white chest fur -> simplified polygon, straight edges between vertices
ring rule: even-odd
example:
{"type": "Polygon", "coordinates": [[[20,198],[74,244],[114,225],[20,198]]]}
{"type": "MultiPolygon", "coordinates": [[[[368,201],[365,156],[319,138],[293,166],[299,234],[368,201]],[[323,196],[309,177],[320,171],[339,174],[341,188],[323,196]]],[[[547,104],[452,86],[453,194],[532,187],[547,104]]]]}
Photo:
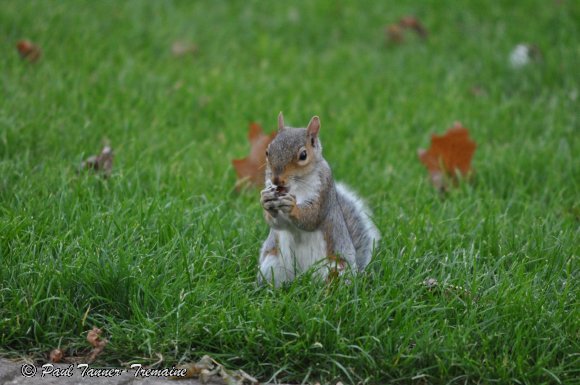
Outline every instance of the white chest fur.
{"type": "Polygon", "coordinates": [[[302,178],[289,181],[290,193],[296,197],[297,204],[300,204],[309,199],[315,198],[319,193],[321,186],[320,177],[314,173],[312,173],[302,178]]]}
{"type": "MultiPolygon", "coordinates": [[[[316,231],[310,232],[298,230],[282,230],[277,232],[279,251],[281,259],[285,269],[298,273],[307,270],[318,262],[323,261],[326,257],[326,244],[322,231],[316,231]]],[[[326,269],[320,269],[321,272],[326,269]]]]}
{"type": "MultiPolygon", "coordinates": [[[[286,268],[292,269],[296,272],[301,272],[305,271],[326,258],[326,243],[322,231],[303,231],[293,226],[290,226],[285,229],[278,232],[278,244],[281,257],[286,268]]],[[[301,204],[308,200],[317,196],[321,187],[320,178],[314,172],[300,179],[292,179],[289,181],[290,193],[295,196],[297,204],[301,204]]]]}

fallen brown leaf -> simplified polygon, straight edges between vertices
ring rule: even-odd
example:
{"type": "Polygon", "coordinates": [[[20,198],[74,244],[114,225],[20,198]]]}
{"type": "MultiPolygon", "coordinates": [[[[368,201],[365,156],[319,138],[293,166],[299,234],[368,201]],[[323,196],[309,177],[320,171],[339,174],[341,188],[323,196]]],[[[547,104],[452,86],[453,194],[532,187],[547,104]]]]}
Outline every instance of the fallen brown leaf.
{"type": "Polygon", "coordinates": [[[197,363],[190,363],[178,366],[178,369],[186,369],[186,374],[182,377],[171,377],[171,379],[176,380],[188,378],[199,378],[204,385],[215,377],[219,377],[228,385],[241,385],[246,384],[257,385],[259,381],[242,370],[229,370],[209,356],[205,355],[197,363]]]}
{"type": "Polygon", "coordinates": [[[70,363],[68,364],[90,363],[94,362],[96,359],[104,350],[109,341],[106,339],[101,337],[102,330],[94,326],[92,330],[88,331],[86,338],[92,349],[89,351],[88,349],[81,351],[79,355],[65,355],[65,351],[61,349],[53,349],[49,354],[49,361],[53,363],[70,363]]]}
{"type": "Polygon", "coordinates": [[[421,39],[427,39],[428,33],[426,29],[420,21],[416,17],[410,16],[405,16],[399,20],[399,22],[387,26],[385,30],[388,41],[392,43],[402,43],[405,39],[405,33],[407,30],[411,30],[415,32],[421,39]]]}
{"type": "Polygon", "coordinates": [[[251,185],[259,187],[264,185],[266,159],[265,154],[267,148],[269,144],[276,136],[277,132],[273,132],[269,134],[264,134],[261,126],[256,123],[251,123],[249,127],[248,136],[251,147],[249,156],[245,158],[233,160],[232,163],[237,175],[236,189],[239,190],[244,186],[251,185]]]}
{"type": "Polygon", "coordinates": [[[386,27],[386,33],[388,40],[394,43],[402,43],[404,39],[404,31],[402,27],[397,24],[393,24],[386,27]]]}
{"type": "Polygon", "coordinates": [[[58,363],[62,361],[64,357],[64,354],[62,350],[60,349],[54,349],[50,352],[49,357],[50,362],[54,363],[58,363]]]}
{"type": "MultiPolygon", "coordinates": [[[[214,369],[213,361],[210,356],[204,355],[198,362],[194,363],[189,363],[178,366],[178,369],[186,369],[186,373],[184,377],[185,378],[199,377],[204,370],[208,370],[210,371],[214,369]]],[[[172,379],[179,379],[179,377],[172,377],[172,379]]]]}
{"type": "Polygon", "coordinates": [[[487,91],[482,87],[477,85],[472,86],[469,91],[471,94],[472,95],[476,97],[486,96],[487,95],[487,91]]]}
{"type": "Polygon", "coordinates": [[[176,41],[172,43],[171,50],[172,54],[176,57],[179,57],[184,56],[190,54],[194,55],[193,54],[197,53],[198,49],[198,46],[192,43],[184,41],[176,41]]]}
{"type": "Polygon", "coordinates": [[[414,30],[420,37],[426,39],[428,34],[427,31],[420,21],[416,18],[412,16],[405,16],[400,20],[399,24],[401,27],[414,30]]]}
{"type": "Polygon", "coordinates": [[[457,173],[467,177],[471,171],[471,160],[476,148],[476,143],[470,139],[468,130],[462,126],[460,122],[456,122],[454,126],[447,131],[445,135],[432,135],[431,140],[431,145],[428,150],[418,149],[418,156],[421,161],[429,171],[431,181],[435,187],[441,190],[447,190],[447,179],[457,182],[457,173]]]}
{"type": "Polygon", "coordinates": [[[423,284],[426,288],[430,289],[434,288],[438,286],[438,282],[437,279],[433,278],[428,278],[424,280],[423,284]]]}
{"type": "Polygon", "coordinates": [[[100,173],[105,177],[109,177],[111,175],[113,163],[114,154],[111,147],[109,145],[105,145],[101,151],[100,155],[94,155],[89,157],[81,163],[80,170],[88,169],[93,170],[100,173]]]}
{"type": "Polygon", "coordinates": [[[21,58],[30,62],[35,62],[41,57],[42,53],[41,49],[39,47],[28,40],[21,40],[17,42],[17,48],[21,58]]]}
{"type": "Polygon", "coordinates": [[[93,349],[87,358],[87,363],[91,363],[95,360],[97,356],[101,354],[108,343],[107,339],[101,339],[102,330],[96,327],[92,327],[94,328],[88,332],[87,336],[87,340],[93,349]]]}

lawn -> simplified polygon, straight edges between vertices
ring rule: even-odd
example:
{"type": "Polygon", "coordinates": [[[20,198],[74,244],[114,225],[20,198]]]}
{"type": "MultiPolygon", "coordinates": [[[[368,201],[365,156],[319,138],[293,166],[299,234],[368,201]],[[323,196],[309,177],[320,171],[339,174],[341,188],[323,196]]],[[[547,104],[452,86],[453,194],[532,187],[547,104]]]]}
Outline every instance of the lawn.
{"type": "Polygon", "coordinates": [[[70,357],[87,350],[86,332],[98,325],[110,341],[97,363],[111,365],[150,364],[163,358],[162,367],[196,360],[207,353],[230,368],[241,368],[261,379],[297,382],[406,383],[580,383],[580,69],[580,3],[573,1],[474,1],[392,2],[366,1],[229,2],[221,1],[8,1],[0,2],[0,355],[45,359],[51,349],[59,347],[70,357]],[[351,185],[367,200],[383,238],[366,274],[330,286],[304,277],[281,289],[257,288],[255,283],[259,248],[269,229],[262,218],[258,190],[237,194],[231,160],[248,154],[247,126],[255,121],[274,131],[279,110],[291,126],[305,126],[313,114],[322,117],[321,140],[336,179],[351,185]],[[431,133],[441,133],[460,120],[477,143],[473,178],[443,196],[434,189],[417,157],[417,148],[428,147],[431,133]],[[407,14],[416,16],[430,32],[425,42],[410,32],[402,44],[387,44],[384,28],[407,14]],[[116,153],[110,179],[76,171],[81,161],[99,150],[107,139],[116,153]],[[521,69],[511,68],[508,57],[515,44],[525,42],[539,46],[542,58],[521,69]],[[44,55],[34,64],[20,59],[15,42],[26,37],[40,46],[44,55]],[[176,56],[170,50],[175,40],[196,43],[196,54],[176,56]],[[423,281],[436,278],[438,286],[429,290],[423,281]]]}

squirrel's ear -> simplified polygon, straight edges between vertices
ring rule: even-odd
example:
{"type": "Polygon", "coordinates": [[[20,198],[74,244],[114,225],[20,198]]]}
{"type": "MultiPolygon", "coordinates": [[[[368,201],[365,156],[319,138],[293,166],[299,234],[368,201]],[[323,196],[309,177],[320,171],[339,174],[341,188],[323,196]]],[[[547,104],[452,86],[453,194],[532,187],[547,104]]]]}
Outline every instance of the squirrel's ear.
{"type": "Polygon", "coordinates": [[[280,131],[284,129],[285,127],[284,122],[284,118],[282,112],[280,112],[278,116],[278,130],[280,131]]]}
{"type": "Polygon", "coordinates": [[[307,128],[307,132],[308,136],[313,137],[317,137],[320,127],[320,121],[318,116],[314,116],[310,121],[307,128]]]}

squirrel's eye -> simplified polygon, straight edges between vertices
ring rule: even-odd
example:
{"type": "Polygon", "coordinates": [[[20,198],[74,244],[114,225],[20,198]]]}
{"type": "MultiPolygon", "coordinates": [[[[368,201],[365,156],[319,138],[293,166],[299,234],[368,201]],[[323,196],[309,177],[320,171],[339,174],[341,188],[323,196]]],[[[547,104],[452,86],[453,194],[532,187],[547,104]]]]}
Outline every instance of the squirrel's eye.
{"type": "Polygon", "coordinates": [[[302,161],[306,160],[307,156],[307,154],[306,150],[304,150],[300,153],[299,158],[299,160],[302,161]]]}
{"type": "Polygon", "coordinates": [[[265,153],[266,157],[270,156],[269,155],[269,151],[267,149],[265,153]]]}

